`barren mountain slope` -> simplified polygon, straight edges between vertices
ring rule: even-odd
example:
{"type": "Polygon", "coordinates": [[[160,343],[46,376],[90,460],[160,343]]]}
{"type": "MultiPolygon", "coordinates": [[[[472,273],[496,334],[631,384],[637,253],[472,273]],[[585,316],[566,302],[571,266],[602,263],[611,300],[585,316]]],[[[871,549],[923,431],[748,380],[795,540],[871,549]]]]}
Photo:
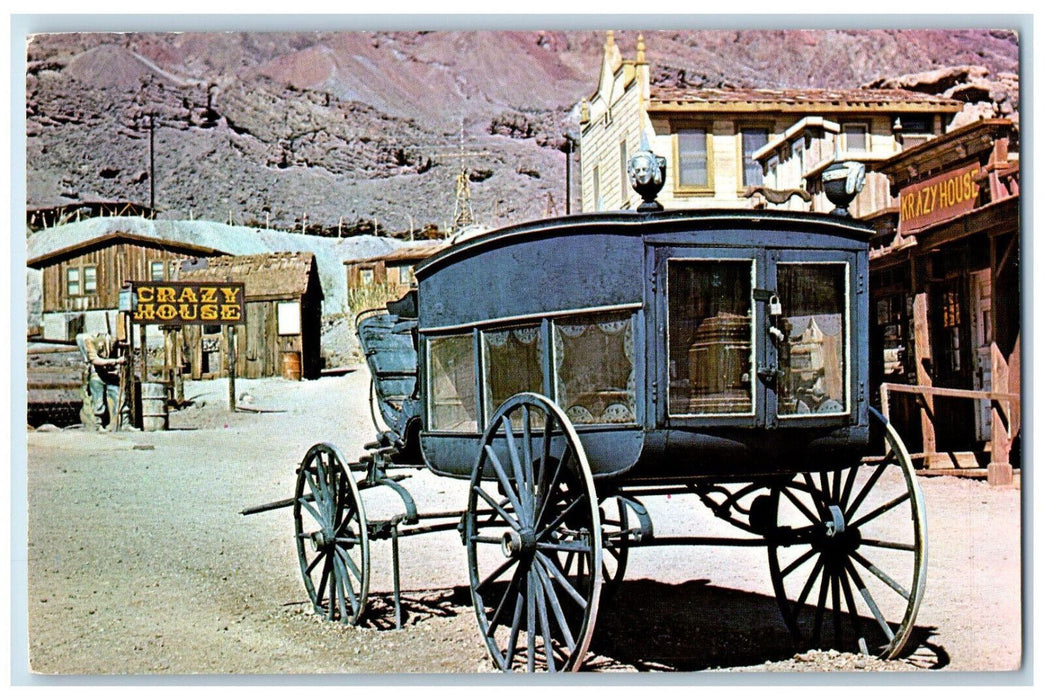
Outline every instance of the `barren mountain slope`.
{"type": "MultiPolygon", "coordinates": [[[[563,134],[576,132],[575,106],[595,88],[605,36],[603,32],[520,31],[514,32],[54,34],[33,36],[27,54],[28,207],[94,200],[150,201],[150,122],[153,136],[155,204],[165,218],[201,218],[286,228],[315,225],[401,233],[430,223],[443,227],[452,220],[461,143],[467,155],[475,217],[489,226],[565,211],[563,134]]],[[[770,87],[849,87],[950,66],[978,66],[975,79],[988,82],[1018,70],[1018,38],[1008,30],[878,31],[657,31],[644,33],[654,81],[677,84],[770,87]]],[[[633,56],[637,31],[616,33],[625,56],[633,56]]],[[[1017,80],[1007,80],[1003,98],[1017,107],[1017,80]]]]}

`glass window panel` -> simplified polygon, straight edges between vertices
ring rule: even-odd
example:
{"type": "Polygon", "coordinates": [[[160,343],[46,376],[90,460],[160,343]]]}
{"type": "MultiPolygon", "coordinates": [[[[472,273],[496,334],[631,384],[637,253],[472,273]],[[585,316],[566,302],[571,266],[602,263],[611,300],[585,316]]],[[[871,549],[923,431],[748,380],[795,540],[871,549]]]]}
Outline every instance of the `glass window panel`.
{"type": "Polygon", "coordinates": [[[633,317],[629,314],[600,314],[557,320],[554,325],[554,339],[558,401],[573,422],[579,424],[635,423],[635,387],[633,339],[633,317]]]}
{"type": "Polygon", "coordinates": [[[96,293],[97,289],[97,270],[95,266],[86,266],[83,271],[83,283],[84,293],[87,294],[96,293]]]}
{"type": "Polygon", "coordinates": [[[843,130],[845,137],[845,144],[846,150],[857,151],[865,151],[868,147],[868,127],[864,124],[847,124],[843,126],[843,130]]]}
{"type": "Polygon", "coordinates": [[[482,334],[483,342],[486,404],[490,415],[507,399],[520,392],[532,392],[543,393],[543,345],[541,328],[537,325],[497,331],[489,331],[482,334]]]}
{"type": "Polygon", "coordinates": [[[67,284],[67,294],[72,295],[80,295],[80,272],[79,268],[68,268],[66,272],[67,284]]]}
{"type": "Polygon", "coordinates": [[[753,410],[753,394],[751,333],[752,285],[752,260],[673,260],[668,262],[669,383],[669,411],[673,415],[716,414],[750,414],[753,410]]]}
{"type": "Polygon", "coordinates": [[[477,432],[478,428],[475,388],[475,357],[472,334],[431,339],[428,343],[429,355],[430,418],[433,430],[465,432],[477,432]]]}
{"type": "Polygon", "coordinates": [[[797,171],[796,175],[797,181],[797,185],[800,185],[800,181],[803,177],[805,172],[805,149],[803,137],[799,137],[793,144],[792,149],[793,157],[797,171]]]}
{"type": "Polygon", "coordinates": [[[630,188],[629,179],[627,173],[627,149],[625,141],[621,141],[619,145],[619,155],[621,198],[625,207],[628,202],[630,194],[630,188]]]}
{"type": "Polygon", "coordinates": [[[374,273],[373,269],[369,268],[365,268],[360,270],[360,283],[365,286],[369,286],[373,284],[374,280],[374,273]]]}
{"type": "Polygon", "coordinates": [[[603,204],[600,189],[600,180],[599,167],[594,165],[592,172],[592,181],[593,197],[596,211],[601,211],[603,208],[603,204]]]}
{"type": "Polygon", "coordinates": [[[842,264],[780,264],[777,269],[777,291],[783,311],[781,322],[787,341],[779,350],[779,365],[784,375],[778,385],[778,415],[842,413],[847,410],[845,353],[847,332],[845,315],[846,285],[846,266],[842,264]]]}
{"type": "Polygon", "coordinates": [[[677,132],[679,161],[679,185],[693,187],[705,187],[709,185],[708,170],[707,135],[705,129],[688,129],[677,132]]]}
{"type": "Polygon", "coordinates": [[[150,281],[162,281],[164,278],[164,269],[165,265],[162,261],[150,262],[150,281]]]}
{"type": "Polygon", "coordinates": [[[760,164],[753,159],[753,153],[768,143],[768,129],[743,129],[742,134],[743,158],[744,164],[744,185],[751,186],[759,186],[763,184],[763,170],[760,164]]]}
{"type": "Polygon", "coordinates": [[[926,134],[930,135],[933,130],[934,117],[930,115],[920,115],[906,114],[899,117],[900,122],[903,134],[926,134]]]}

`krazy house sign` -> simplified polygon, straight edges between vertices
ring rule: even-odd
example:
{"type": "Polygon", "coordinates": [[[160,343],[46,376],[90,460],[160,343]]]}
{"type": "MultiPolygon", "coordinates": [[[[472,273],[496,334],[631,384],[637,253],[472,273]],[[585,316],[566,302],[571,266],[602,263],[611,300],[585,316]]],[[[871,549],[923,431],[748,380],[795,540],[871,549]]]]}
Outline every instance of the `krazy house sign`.
{"type": "Polygon", "coordinates": [[[904,235],[918,231],[938,222],[951,219],[974,209],[980,188],[975,179],[980,168],[977,163],[960,169],[950,171],[924,181],[908,186],[900,191],[900,208],[899,231],[904,235]]]}
{"type": "Polygon", "coordinates": [[[141,324],[183,325],[204,324],[245,324],[244,301],[244,283],[171,282],[134,282],[132,288],[136,302],[132,312],[132,321],[141,324]]]}

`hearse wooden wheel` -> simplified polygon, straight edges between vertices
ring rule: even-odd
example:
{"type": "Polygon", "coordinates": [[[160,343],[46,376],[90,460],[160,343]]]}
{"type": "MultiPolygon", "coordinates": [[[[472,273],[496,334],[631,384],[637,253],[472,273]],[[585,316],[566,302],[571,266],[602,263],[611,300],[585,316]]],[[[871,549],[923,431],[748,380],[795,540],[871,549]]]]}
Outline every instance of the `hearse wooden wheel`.
{"type": "Polygon", "coordinates": [[[615,590],[624,579],[629,555],[629,526],[628,507],[621,497],[612,496],[603,500],[600,512],[603,530],[603,562],[602,566],[603,582],[607,590],[615,590]]]}
{"type": "Polygon", "coordinates": [[[886,659],[898,656],[909,638],[924,591],[927,565],[925,508],[908,451],[892,426],[873,408],[871,417],[884,428],[885,457],[868,459],[854,466],[799,474],[789,484],[771,489],[776,526],[768,535],[770,573],[785,623],[802,646],[813,648],[832,647],[838,650],[867,653],[886,659]]]}
{"type": "Polygon", "coordinates": [[[347,463],[336,448],[327,444],[317,444],[308,451],[299,468],[293,509],[297,550],[305,588],[316,612],[327,619],[355,625],[365,611],[369,584],[369,547],[365,513],[356,483],[345,467],[347,463]]]}
{"type": "Polygon", "coordinates": [[[472,596],[480,630],[495,666],[506,671],[576,671],[582,664],[593,634],[602,581],[602,545],[598,503],[588,461],[570,421],[559,407],[541,395],[525,393],[512,397],[496,411],[485,434],[471,479],[465,526],[472,596]]]}

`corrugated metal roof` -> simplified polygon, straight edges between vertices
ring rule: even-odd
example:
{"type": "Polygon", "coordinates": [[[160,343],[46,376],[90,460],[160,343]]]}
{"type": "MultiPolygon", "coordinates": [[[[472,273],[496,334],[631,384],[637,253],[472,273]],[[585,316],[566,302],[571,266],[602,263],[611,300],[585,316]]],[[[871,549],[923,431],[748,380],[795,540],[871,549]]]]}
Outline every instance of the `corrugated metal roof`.
{"type": "MultiPolygon", "coordinates": [[[[247,299],[274,298],[294,298],[302,296],[307,292],[311,273],[315,265],[315,255],[305,252],[280,252],[267,254],[213,257],[206,260],[206,266],[180,270],[178,281],[216,282],[225,281],[245,283],[245,290],[247,299]]],[[[321,283],[318,294],[322,296],[321,283]]]]}
{"type": "Polygon", "coordinates": [[[820,105],[837,108],[849,108],[862,106],[901,105],[921,105],[956,111],[961,110],[962,102],[940,96],[898,89],[832,89],[798,88],[771,89],[765,88],[708,88],[661,86],[650,87],[651,107],[698,103],[738,105],[752,103],[764,106],[776,105],[783,109],[790,106],[803,107],[820,105]]]}

